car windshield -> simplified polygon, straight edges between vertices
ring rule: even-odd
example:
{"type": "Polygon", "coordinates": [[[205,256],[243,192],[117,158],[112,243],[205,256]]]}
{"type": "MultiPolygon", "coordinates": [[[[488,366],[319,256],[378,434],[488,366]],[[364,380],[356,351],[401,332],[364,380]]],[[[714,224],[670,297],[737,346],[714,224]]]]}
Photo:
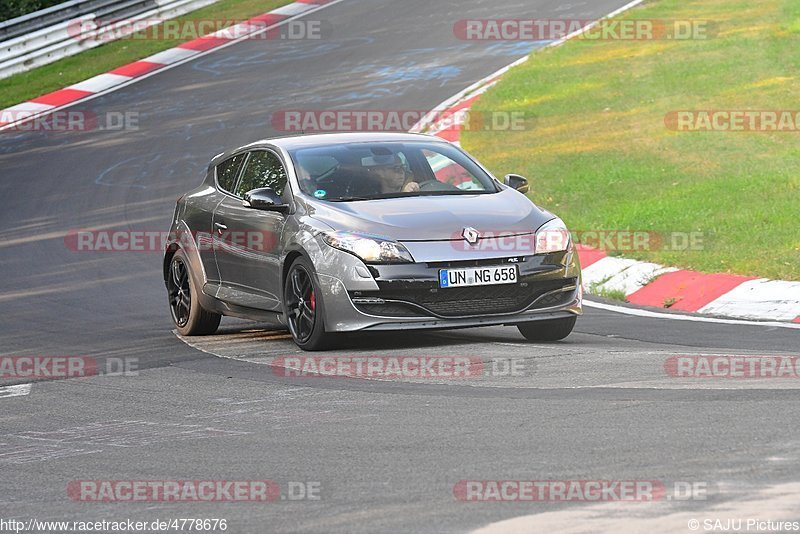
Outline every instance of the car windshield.
{"type": "Polygon", "coordinates": [[[297,174],[301,190],[305,193],[321,200],[342,202],[413,196],[480,194],[494,193],[498,191],[491,177],[456,147],[442,143],[411,142],[407,143],[390,143],[353,143],[298,149],[290,152],[297,174]]]}

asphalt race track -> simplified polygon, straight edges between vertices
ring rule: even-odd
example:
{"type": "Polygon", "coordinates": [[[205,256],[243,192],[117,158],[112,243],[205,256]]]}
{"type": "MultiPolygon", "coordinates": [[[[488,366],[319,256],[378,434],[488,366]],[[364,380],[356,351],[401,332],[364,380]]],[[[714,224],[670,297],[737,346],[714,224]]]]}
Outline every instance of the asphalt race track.
{"type": "Polygon", "coordinates": [[[354,339],[346,354],[468,356],[486,361],[521,360],[523,369],[512,376],[487,374],[474,380],[376,380],[284,377],[265,364],[300,351],[275,327],[225,319],[217,336],[181,340],[173,333],[161,273],[161,255],[155,252],[74,252],[65,245],[64,235],[78,228],[108,228],[155,231],[167,229],[176,198],[200,180],[209,159],[221,150],[273,135],[270,112],[289,109],[429,109],[465,87],[527,53],[536,43],[458,41],[452,34],[453,21],[465,18],[597,18],[625,4],[625,0],[344,0],[313,15],[325,22],[328,33],[322,41],[244,41],[75,107],[102,115],[108,111],[138,112],[139,130],[44,133],[0,133],[1,208],[0,215],[0,356],[77,355],[138,361],[138,374],[35,382],[27,395],[0,396],[0,514],[2,518],[81,521],[134,519],[227,518],[230,532],[463,532],[519,516],[542,515],[524,519],[520,531],[622,531],[636,515],[646,531],[686,531],[686,519],[711,517],[725,505],[762,514],[796,500],[800,457],[798,385],[791,378],[749,381],[672,378],[663,368],[668,357],[687,355],[797,355],[799,329],[647,318],[589,308],[568,340],[553,344],[527,344],[514,328],[496,327],[435,333],[371,335],[354,339]],[[507,503],[458,501],[453,488],[461,480],[649,480],[702,482],[710,488],[706,500],[590,504],[577,502],[507,503]],[[284,490],[297,481],[320,486],[319,500],[280,499],[271,503],[122,503],[76,502],[68,497],[67,485],[74,480],[274,480],[284,490]]]}

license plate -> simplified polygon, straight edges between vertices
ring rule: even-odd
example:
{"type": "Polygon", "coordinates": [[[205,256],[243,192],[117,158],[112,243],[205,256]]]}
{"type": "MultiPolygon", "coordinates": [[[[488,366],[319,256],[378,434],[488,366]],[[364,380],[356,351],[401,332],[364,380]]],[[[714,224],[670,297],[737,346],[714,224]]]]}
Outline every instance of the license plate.
{"type": "Polygon", "coordinates": [[[505,284],[512,284],[517,282],[518,278],[518,269],[516,265],[509,266],[480,267],[457,269],[443,269],[439,271],[440,288],[475,286],[505,284]]]}

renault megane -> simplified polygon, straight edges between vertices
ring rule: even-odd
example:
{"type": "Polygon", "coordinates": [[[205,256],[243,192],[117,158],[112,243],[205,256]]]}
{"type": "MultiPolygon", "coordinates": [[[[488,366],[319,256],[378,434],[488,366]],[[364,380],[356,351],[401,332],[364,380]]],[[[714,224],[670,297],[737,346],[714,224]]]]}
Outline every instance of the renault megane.
{"type": "Polygon", "coordinates": [[[513,325],[529,340],[554,341],[568,336],[582,310],[581,274],[577,254],[563,221],[528,200],[528,182],[519,175],[508,174],[502,183],[459,147],[435,137],[410,134],[363,133],[307,135],[263,140],[220,154],[211,160],[204,182],[178,199],[163,263],[172,319],[181,335],[207,335],[216,331],[222,315],[284,323],[298,346],[309,351],[332,347],[343,332],[513,325]]]}

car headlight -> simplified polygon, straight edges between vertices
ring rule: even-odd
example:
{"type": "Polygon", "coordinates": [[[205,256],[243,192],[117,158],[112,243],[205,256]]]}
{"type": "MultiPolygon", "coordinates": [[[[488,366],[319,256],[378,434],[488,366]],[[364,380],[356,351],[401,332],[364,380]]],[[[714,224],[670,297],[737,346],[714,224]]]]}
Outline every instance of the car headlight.
{"type": "Polygon", "coordinates": [[[354,254],[366,263],[380,264],[393,263],[413,263],[414,261],[408,250],[401,244],[395,241],[378,236],[346,231],[323,233],[322,237],[327,245],[354,254]]]}
{"type": "Polygon", "coordinates": [[[565,251],[569,250],[571,240],[569,231],[563,221],[559,218],[555,218],[541,226],[536,232],[535,254],[545,254],[565,251]]]}

